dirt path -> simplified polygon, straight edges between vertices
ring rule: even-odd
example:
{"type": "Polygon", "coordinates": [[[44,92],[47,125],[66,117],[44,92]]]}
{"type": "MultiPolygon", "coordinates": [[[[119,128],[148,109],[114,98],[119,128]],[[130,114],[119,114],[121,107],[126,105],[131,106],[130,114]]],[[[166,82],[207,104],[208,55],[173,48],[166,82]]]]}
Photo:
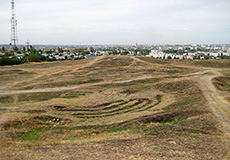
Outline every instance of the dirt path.
{"type": "MultiPolygon", "coordinates": [[[[130,57],[136,62],[141,62],[148,65],[155,66],[157,66],[155,64],[145,61],[135,57],[130,57]]],[[[158,65],[159,65],[159,64],[158,63],[158,65]]]]}
{"type": "Polygon", "coordinates": [[[226,135],[230,136],[230,106],[224,99],[224,98],[219,95],[218,92],[212,82],[212,79],[215,77],[220,76],[220,73],[217,71],[210,71],[215,75],[206,75],[200,76],[198,80],[202,91],[204,95],[208,101],[211,108],[214,113],[219,119],[226,133],[226,135]]]}
{"type": "Polygon", "coordinates": [[[62,91],[73,90],[75,89],[87,87],[99,85],[111,84],[112,83],[119,84],[126,83],[138,80],[148,79],[149,78],[154,78],[151,76],[141,76],[143,77],[139,77],[127,80],[117,81],[106,81],[98,83],[89,84],[88,82],[88,84],[84,84],[75,86],[65,87],[49,88],[40,89],[28,90],[0,90],[0,96],[7,95],[21,94],[32,93],[50,92],[58,92],[62,91]]]}
{"type": "MultiPolygon", "coordinates": [[[[98,83],[89,84],[85,84],[74,86],[66,87],[48,88],[41,89],[27,90],[0,90],[0,96],[7,95],[21,94],[32,93],[50,92],[58,92],[63,91],[72,90],[80,88],[89,87],[91,86],[102,85],[114,83],[117,84],[128,83],[134,81],[146,79],[153,78],[159,78],[159,76],[140,76],[142,77],[138,77],[126,80],[116,81],[106,81],[98,83]]],[[[204,70],[206,71],[201,71],[194,73],[184,75],[180,75],[181,77],[188,76],[193,76],[205,74],[205,73],[217,71],[215,70],[204,70]]],[[[96,61],[99,59],[96,59],[91,65],[96,61]]],[[[175,75],[170,75],[173,76],[175,75]]]]}
{"type": "Polygon", "coordinates": [[[100,60],[104,58],[104,56],[96,56],[98,57],[94,57],[96,58],[92,61],[88,63],[87,64],[80,67],[74,69],[73,71],[75,71],[83,68],[88,67],[94,64],[100,60]]]}

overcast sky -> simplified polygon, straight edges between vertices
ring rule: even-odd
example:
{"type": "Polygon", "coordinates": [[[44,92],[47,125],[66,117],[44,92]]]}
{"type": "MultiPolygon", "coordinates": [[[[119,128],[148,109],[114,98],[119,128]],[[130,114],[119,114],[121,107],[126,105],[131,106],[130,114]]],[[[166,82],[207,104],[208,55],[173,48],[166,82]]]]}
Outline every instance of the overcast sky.
{"type": "MultiPolygon", "coordinates": [[[[61,44],[68,45],[72,44],[76,45],[80,44],[133,44],[137,43],[144,44],[191,44],[198,43],[207,44],[214,43],[223,44],[230,43],[230,0],[15,0],[16,19],[18,20],[18,36],[20,44],[24,44],[28,38],[32,44],[61,44]]],[[[0,0],[0,44],[6,44],[10,42],[10,32],[11,0],[0,0]]]]}

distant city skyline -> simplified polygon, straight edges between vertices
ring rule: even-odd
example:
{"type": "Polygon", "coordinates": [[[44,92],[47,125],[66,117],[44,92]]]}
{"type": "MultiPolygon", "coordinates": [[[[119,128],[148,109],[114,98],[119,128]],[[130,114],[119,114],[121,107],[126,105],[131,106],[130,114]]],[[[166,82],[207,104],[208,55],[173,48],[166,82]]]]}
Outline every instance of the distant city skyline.
{"type": "MultiPolygon", "coordinates": [[[[19,44],[25,44],[28,38],[32,44],[74,45],[83,44],[137,44],[135,43],[144,44],[230,44],[230,12],[229,8],[230,4],[229,0],[174,0],[124,0],[118,0],[114,1],[108,0],[67,0],[63,1],[59,0],[41,0],[37,1],[21,0],[15,0],[16,19],[18,20],[18,32],[19,44]]],[[[10,30],[11,0],[2,0],[0,7],[0,44],[6,44],[10,42],[10,30]]]]}

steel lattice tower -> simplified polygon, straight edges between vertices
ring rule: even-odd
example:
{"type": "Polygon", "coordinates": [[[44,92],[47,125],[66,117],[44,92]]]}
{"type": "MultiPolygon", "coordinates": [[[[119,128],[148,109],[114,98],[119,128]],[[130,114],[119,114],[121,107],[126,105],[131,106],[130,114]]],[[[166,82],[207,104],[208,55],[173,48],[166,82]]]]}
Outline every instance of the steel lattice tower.
{"type": "Polygon", "coordinates": [[[17,23],[15,11],[15,4],[14,0],[12,0],[11,3],[12,7],[11,20],[11,43],[10,43],[14,50],[15,48],[16,50],[18,41],[17,32],[17,23]]]}

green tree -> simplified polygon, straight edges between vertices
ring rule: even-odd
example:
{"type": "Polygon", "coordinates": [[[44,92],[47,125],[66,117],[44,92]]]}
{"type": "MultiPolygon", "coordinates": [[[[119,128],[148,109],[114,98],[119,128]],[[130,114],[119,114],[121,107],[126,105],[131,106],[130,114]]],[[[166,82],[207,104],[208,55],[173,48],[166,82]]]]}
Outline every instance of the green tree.
{"type": "Polygon", "coordinates": [[[3,46],[1,50],[3,52],[5,52],[5,48],[3,46]]]}
{"type": "Polygon", "coordinates": [[[24,53],[26,50],[24,46],[22,50],[24,53]]]}
{"type": "Polygon", "coordinates": [[[6,56],[2,56],[4,57],[0,58],[0,65],[9,65],[22,64],[23,63],[22,60],[15,58],[10,58],[6,56]]]}
{"type": "Polygon", "coordinates": [[[41,58],[40,55],[32,53],[28,54],[30,55],[24,57],[23,60],[26,62],[41,62],[41,58]]]}

